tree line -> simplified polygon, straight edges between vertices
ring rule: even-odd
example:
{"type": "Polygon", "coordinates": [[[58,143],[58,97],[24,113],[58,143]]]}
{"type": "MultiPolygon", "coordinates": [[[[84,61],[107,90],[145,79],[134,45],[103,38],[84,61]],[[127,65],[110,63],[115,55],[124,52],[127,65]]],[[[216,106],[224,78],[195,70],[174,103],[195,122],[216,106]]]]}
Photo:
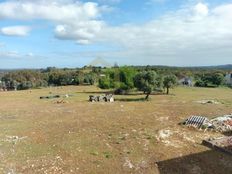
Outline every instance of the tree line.
{"type": "Polygon", "coordinates": [[[177,78],[176,76],[172,74],[163,76],[151,70],[143,71],[136,71],[136,69],[131,67],[120,67],[122,68],[113,69],[109,69],[105,72],[105,76],[99,79],[99,83],[98,86],[103,89],[115,89],[115,93],[118,94],[125,94],[130,92],[130,90],[136,89],[143,92],[145,95],[146,93],[146,99],[148,99],[150,94],[154,91],[162,91],[165,87],[167,91],[167,94],[169,94],[169,89],[177,85],[177,78]]]}
{"type": "Polygon", "coordinates": [[[4,74],[1,78],[0,88],[4,89],[13,90],[22,90],[34,88],[38,88],[50,86],[56,86],[77,85],[94,85],[97,79],[97,73],[96,73],[92,71],[86,72],[81,71],[83,70],[69,69],[47,68],[48,69],[38,70],[25,70],[11,71],[7,73],[4,74]]]}
{"type": "Polygon", "coordinates": [[[130,90],[135,89],[142,91],[146,94],[146,99],[154,91],[163,91],[165,88],[167,93],[169,93],[169,89],[178,84],[178,79],[185,77],[189,77],[195,82],[195,86],[200,87],[217,87],[225,84],[224,81],[224,77],[227,71],[210,69],[194,69],[170,67],[156,67],[144,66],[140,67],[126,66],[124,67],[103,68],[99,67],[86,67],[79,69],[70,69],[66,68],[62,69],[51,67],[45,69],[35,70],[24,70],[12,71],[5,73],[1,76],[1,80],[0,87],[5,88],[11,90],[15,89],[20,90],[43,87],[52,86],[81,85],[92,85],[96,84],[103,89],[114,89],[116,93],[120,94],[124,94],[129,92],[130,90]]]}

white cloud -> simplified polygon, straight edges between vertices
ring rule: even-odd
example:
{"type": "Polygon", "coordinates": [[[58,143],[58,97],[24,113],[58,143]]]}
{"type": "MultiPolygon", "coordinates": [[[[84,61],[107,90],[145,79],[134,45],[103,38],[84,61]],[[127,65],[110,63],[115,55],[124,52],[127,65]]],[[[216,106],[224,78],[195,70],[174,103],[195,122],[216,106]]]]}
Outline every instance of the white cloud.
{"type": "Polygon", "coordinates": [[[124,0],[98,0],[99,3],[106,4],[116,4],[121,2],[124,0]]]}
{"type": "Polygon", "coordinates": [[[149,5],[150,4],[159,3],[163,3],[167,1],[168,0],[149,0],[145,3],[149,5]]]}
{"type": "Polygon", "coordinates": [[[91,21],[85,21],[73,24],[59,25],[56,26],[55,31],[55,36],[60,39],[69,40],[76,40],[78,44],[79,43],[90,43],[101,30],[104,24],[103,22],[93,20],[91,21]]]}
{"type": "Polygon", "coordinates": [[[0,54],[0,58],[16,58],[20,57],[20,54],[16,51],[1,51],[0,54]]]}
{"type": "Polygon", "coordinates": [[[202,3],[199,3],[193,7],[193,10],[194,14],[192,18],[192,20],[201,20],[203,18],[208,16],[209,12],[208,6],[207,5],[202,3]]]}
{"type": "Polygon", "coordinates": [[[194,8],[196,12],[197,15],[207,16],[209,11],[207,5],[206,5],[202,3],[198,3],[194,8]]]}
{"type": "Polygon", "coordinates": [[[232,49],[231,51],[232,43],[232,5],[230,4],[216,7],[211,9],[205,4],[199,3],[194,6],[190,6],[165,15],[159,19],[148,22],[143,25],[126,25],[115,27],[106,26],[98,37],[99,41],[118,45],[121,49],[116,52],[108,53],[108,57],[123,57],[127,60],[136,60],[140,63],[145,63],[145,59],[154,63],[152,64],[166,64],[191,65],[194,63],[202,62],[202,64],[218,64],[222,60],[226,61],[231,64],[232,49]]]}
{"type": "Polygon", "coordinates": [[[0,29],[0,34],[10,36],[24,36],[28,35],[31,29],[30,27],[26,26],[11,26],[7,27],[4,27],[0,29]]]}
{"type": "Polygon", "coordinates": [[[66,20],[84,20],[88,19],[95,18],[99,15],[99,11],[97,3],[89,2],[86,3],[76,2],[65,3],[62,1],[11,1],[8,1],[0,3],[0,18],[25,20],[32,19],[43,19],[63,22],[66,20]]]}
{"type": "Polygon", "coordinates": [[[16,59],[20,58],[20,59],[24,58],[35,57],[34,53],[30,52],[26,53],[24,53],[17,51],[11,50],[7,50],[3,49],[5,50],[0,50],[0,57],[1,59],[4,58],[2,59],[7,58],[18,58],[16,59]]]}
{"type": "Polygon", "coordinates": [[[26,0],[13,1],[0,2],[0,18],[5,19],[16,19],[20,20],[41,19],[52,21],[55,25],[54,34],[59,39],[73,40],[79,44],[102,43],[108,45],[116,45],[118,49],[114,51],[88,53],[92,56],[99,56],[116,59],[122,58],[124,62],[133,60],[134,65],[139,63],[148,64],[193,65],[199,62],[202,64],[218,64],[222,60],[227,61],[231,64],[232,48],[232,4],[226,4],[211,8],[209,4],[199,3],[194,6],[186,6],[178,10],[166,14],[158,19],[146,22],[142,25],[131,24],[127,24],[116,26],[110,26],[100,19],[104,8],[95,3],[86,3],[69,0],[61,0],[57,1],[53,0],[48,1],[42,0],[31,1],[26,0]]]}
{"type": "MultiPolygon", "coordinates": [[[[51,21],[56,25],[55,30],[55,37],[62,39],[74,39],[81,42],[90,38],[93,38],[95,34],[99,31],[103,22],[97,19],[101,16],[101,10],[107,9],[104,7],[99,7],[97,3],[92,2],[88,2],[84,3],[79,1],[67,0],[52,0],[48,1],[42,0],[31,1],[27,0],[11,0],[13,1],[0,2],[0,19],[26,20],[32,20],[41,19],[51,21]],[[63,29],[61,31],[61,25],[63,29]]],[[[18,32],[9,28],[7,28],[7,32],[3,31],[2,33],[9,33],[12,35],[20,35],[27,34],[25,31],[23,34],[22,27],[18,32]]]]}
{"type": "Polygon", "coordinates": [[[30,52],[25,55],[28,57],[33,57],[34,55],[34,54],[30,52]]]}
{"type": "Polygon", "coordinates": [[[0,43],[0,47],[4,47],[5,45],[5,43],[1,42],[0,43]]]}

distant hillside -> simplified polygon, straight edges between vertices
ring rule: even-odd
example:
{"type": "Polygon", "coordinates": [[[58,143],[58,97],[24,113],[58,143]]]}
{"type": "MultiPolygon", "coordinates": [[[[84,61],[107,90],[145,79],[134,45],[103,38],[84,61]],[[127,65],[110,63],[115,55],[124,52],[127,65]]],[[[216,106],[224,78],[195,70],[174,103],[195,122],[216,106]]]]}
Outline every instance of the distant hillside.
{"type": "Polygon", "coordinates": [[[152,68],[156,68],[161,69],[159,68],[168,69],[188,69],[192,70],[196,69],[201,70],[231,70],[232,72],[232,64],[228,64],[226,65],[207,66],[182,66],[183,67],[177,66],[170,66],[160,65],[156,65],[140,66],[132,66],[134,67],[141,68],[148,67],[152,68]]]}
{"type": "MultiPolygon", "coordinates": [[[[142,68],[150,67],[152,68],[156,68],[173,69],[200,69],[205,70],[209,69],[220,70],[231,70],[232,72],[232,64],[226,64],[228,65],[223,65],[207,66],[190,66],[192,67],[188,66],[174,66],[158,65],[149,65],[147,66],[143,65],[133,66],[131,67],[142,68]]],[[[0,74],[2,74],[13,71],[22,70],[44,70],[47,68],[37,69],[25,69],[21,68],[23,69],[0,69],[0,74]]],[[[82,68],[56,68],[59,69],[79,69],[79,70],[84,68],[84,67],[82,68]]],[[[54,66],[53,68],[55,68],[54,66]]]]}
{"type": "Polygon", "coordinates": [[[207,67],[209,68],[217,69],[228,70],[232,70],[232,64],[226,64],[228,65],[224,65],[212,66],[207,67]]]}

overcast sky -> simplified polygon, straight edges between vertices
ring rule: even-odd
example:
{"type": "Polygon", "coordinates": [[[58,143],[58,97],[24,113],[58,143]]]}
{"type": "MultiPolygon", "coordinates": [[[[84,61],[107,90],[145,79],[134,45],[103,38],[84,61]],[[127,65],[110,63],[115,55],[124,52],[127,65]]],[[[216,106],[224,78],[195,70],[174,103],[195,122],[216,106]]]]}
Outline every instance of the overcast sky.
{"type": "Polygon", "coordinates": [[[0,0],[0,69],[5,68],[41,68],[50,66],[63,67],[80,67],[89,63],[98,56],[111,63],[117,62],[120,65],[161,65],[184,66],[211,65],[232,64],[232,0],[131,0],[66,0],[0,0]]]}

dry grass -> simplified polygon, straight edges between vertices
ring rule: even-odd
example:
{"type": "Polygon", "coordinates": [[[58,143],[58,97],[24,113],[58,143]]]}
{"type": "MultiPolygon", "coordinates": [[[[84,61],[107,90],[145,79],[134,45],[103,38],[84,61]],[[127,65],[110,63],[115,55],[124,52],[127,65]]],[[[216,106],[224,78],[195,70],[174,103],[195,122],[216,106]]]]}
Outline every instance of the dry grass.
{"type": "Polygon", "coordinates": [[[178,88],[172,91],[173,95],[153,95],[150,102],[139,101],[144,95],[115,96],[119,100],[114,103],[91,103],[87,102],[89,94],[103,92],[95,87],[71,87],[51,88],[28,91],[6,92],[0,92],[0,173],[51,173],[100,174],[147,173],[232,173],[231,157],[222,153],[211,151],[207,148],[201,145],[202,139],[217,136],[221,136],[219,133],[199,131],[178,126],[178,123],[190,115],[205,115],[211,117],[217,115],[232,113],[232,90],[225,88],[214,89],[196,88],[178,88]],[[47,100],[40,100],[39,96],[49,95],[49,91],[53,94],[71,94],[74,96],[64,99],[66,103],[56,104],[57,99],[47,100]],[[203,105],[193,101],[205,99],[218,99],[222,104],[217,105],[209,104],[203,105]]]}

